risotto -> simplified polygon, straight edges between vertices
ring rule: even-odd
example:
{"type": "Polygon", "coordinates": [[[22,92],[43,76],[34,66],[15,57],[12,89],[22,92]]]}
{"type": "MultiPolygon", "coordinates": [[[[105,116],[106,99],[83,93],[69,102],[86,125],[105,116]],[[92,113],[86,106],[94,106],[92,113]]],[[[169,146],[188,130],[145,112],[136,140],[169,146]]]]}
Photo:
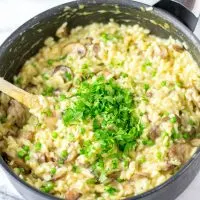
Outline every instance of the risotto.
{"type": "Polygon", "coordinates": [[[16,85],[33,94],[38,94],[43,108],[29,110],[4,94],[1,94],[0,115],[0,145],[2,156],[18,176],[26,182],[42,191],[67,200],[120,199],[139,194],[154,188],[168,179],[177,172],[192,155],[200,144],[200,135],[198,131],[200,126],[200,70],[197,64],[187,50],[187,46],[173,38],[163,39],[151,34],[149,30],[143,28],[138,25],[120,25],[112,21],[107,24],[100,24],[94,23],[84,27],[76,27],[69,32],[65,23],[58,29],[56,34],[59,40],[50,37],[46,39],[44,47],[33,57],[26,61],[20,72],[13,80],[16,85]],[[47,118],[50,126],[45,122],[47,118]]]}

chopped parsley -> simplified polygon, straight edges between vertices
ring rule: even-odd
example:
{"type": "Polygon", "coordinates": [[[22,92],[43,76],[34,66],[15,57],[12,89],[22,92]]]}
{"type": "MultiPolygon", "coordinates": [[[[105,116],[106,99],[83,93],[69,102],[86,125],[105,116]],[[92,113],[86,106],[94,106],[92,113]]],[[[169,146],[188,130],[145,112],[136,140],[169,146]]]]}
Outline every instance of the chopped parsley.
{"type": "Polygon", "coordinates": [[[147,85],[145,82],[144,87],[145,92],[147,92],[148,91],[150,87],[148,83],[147,85]]]}
{"type": "Polygon", "coordinates": [[[176,123],[177,122],[177,118],[175,116],[171,118],[170,121],[172,123],[176,123]]]}
{"type": "Polygon", "coordinates": [[[118,32],[112,33],[114,34],[108,33],[103,32],[103,34],[102,32],[100,36],[102,40],[102,41],[106,42],[111,41],[117,42],[118,40],[122,40],[123,39],[122,35],[118,32]]]}
{"type": "Polygon", "coordinates": [[[147,67],[151,67],[152,66],[152,62],[151,62],[148,60],[147,60],[143,63],[142,67],[142,71],[146,71],[147,67]]]}
{"type": "Polygon", "coordinates": [[[167,85],[167,82],[166,81],[162,81],[161,84],[162,88],[163,87],[167,85]]]}
{"type": "Polygon", "coordinates": [[[68,72],[65,72],[65,77],[67,81],[71,81],[72,79],[72,74],[68,72]]]}
{"type": "Polygon", "coordinates": [[[36,151],[40,151],[42,147],[42,144],[39,142],[38,141],[35,145],[35,149],[36,151]]]}
{"type": "Polygon", "coordinates": [[[2,124],[6,122],[7,118],[6,116],[0,116],[0,123],[2,124]]]}
{"type": "Polygon", "coordinates": [[[53,132],[52,133],[52,138],[55,139],[58,137],[58,133],[55,131],[53,132]]]}
{"type": "Polygon", "coordinates": [[[87,157],[95,157],[92,167],[94,171],[99,172],[101,177],[105,177],[104,162],[105,159],[114,155],[112,166],[113,170],[118,167],[118,162],[120,159],[121,154],[128,154],[128,152],[136,147],[137,143],[137,139],[139,139],[143,132],[143,127],[137,114],[135,108],[134,95],[127,89],[122,88],[116,83],[114,79],[107,80],[106,81],[104,77],[100,77],[91,83],[87,81],[82,82],[77,92],[77,99],[72,106],[66,109],[62,116],[65,126],[67,126],[80,121],[84,121],[88,122],[92,120],[94,136],[94,141],[87,140],[83,142],[82,147],[80,150],[80,154],[84,155],[87,157]],[[94,142],[100,143],[101,153],[97,155],[95,154],[94,145],[93,147],[94,142]],[[106,157],[101,157],[102,153],[106,154],[106,157]]]}
{"type": "Polygon", "coordinates": [[[45,88],[44,89],[42,93],[43,96],[52,96],[55,89],[53,87],[49,86],[48,86],[45,88]]]}
{"type": "Polygon", "coordinates": [[[105,189],[105,191],[111,195],[113,195],[117,192],[119,191],[115,188],[110,186],[106,186],[105,189]]]}
{"type": "Polygon", "coordinates": [[[54,166],[50,171],[51,176],[52,175],[55,175],[56,173],[56,168],[54,166]]]}

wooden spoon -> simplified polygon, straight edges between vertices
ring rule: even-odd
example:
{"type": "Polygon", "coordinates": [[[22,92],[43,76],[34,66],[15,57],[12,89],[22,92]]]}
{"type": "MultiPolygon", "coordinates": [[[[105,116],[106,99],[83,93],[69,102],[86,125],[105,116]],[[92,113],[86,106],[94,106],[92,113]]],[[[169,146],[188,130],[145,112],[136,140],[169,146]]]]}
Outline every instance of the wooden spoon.
{"type": "MultiPolygon", "coordinates": [[[[9,82],[5,80],[1,77],[0,78],[0,91],[1,91],[9,96],[13,98],[30,109],[35,109],[33,108],[39,109],[37,108],[42,109],[43,107],[40,103],[38,95],[34,95],[27,92],[22,89],[19,88],[9,82]]],[[[45,123],[50,129],[54,129],[57,121],[57,116],[51,116],[53,117],[48,117],[45,119],[45,123]]]]}
{"type": "Polygon", "coordinates": [[[9,82],[5,80],[1,77],[0,78],[0,91],[1,91],[9,96],[13,98],[27,107],[31,109],[41,107],[38,96],[36,95],[31,94],[25,91],[20,88],[17,87],[9,82]]]}

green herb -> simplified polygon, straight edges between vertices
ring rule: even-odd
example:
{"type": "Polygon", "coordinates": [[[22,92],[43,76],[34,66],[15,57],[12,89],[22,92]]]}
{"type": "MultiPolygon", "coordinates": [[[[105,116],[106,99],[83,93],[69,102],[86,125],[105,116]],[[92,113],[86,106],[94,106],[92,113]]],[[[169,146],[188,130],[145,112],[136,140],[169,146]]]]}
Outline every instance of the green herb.
{"type": "Polygon", "coordinates": [[[176,85],[181,88],[183,87],[183,82],[179,81],[180,82],[176,82],[176,85]]]}
{"type": "Polygon", "coordinates": [[[187,140],[190,138],[190,135],[187,133],[183,133],[183,137],[186,141],[187,140]]]}
{"type": "Polygon", "coordinates": [[[54,183],[52,182],[48,182],[46,183],[41,187],[41,191],[45,193],[47,193],[51,192],[54,188],[54,183]]]}
{"type": "Polygon", "coordinates": [[[48,65],[52,66],[54,61],[53,59],[48,59],[47,62],[48,65]]]}
{"type": "Polygon", "coordinates": [[[42,147],[42,144],[39,142],[38,141],[35,145],[35,149],[36,151],[40,151],[42,147]]]}
{"type": "Polygon", "coordinates": [[[64,164],[64,158],[63,160],[62,158],[58,160],[58,164],[60,165],[64,164]]]}
{"type": "Polygon", "coordinates": [[[161,84],[162,88],[163,87],[167,85],[167,82],[166,81],[162,81],[161,84]]]}
{"type": "Polygon", "coordinates": [[[95,178],[89,178],[91,179],[87,179],[86,183],[89,184],[95,184],[97,182],[95,178]]]}
{"type": "Polygon", "coordinates": [[[34,63],[32,63],[31,66],[35,68],[38,66],[34,63]]]}
{"type": "Polygon", "coordinates": [[[23,157],[24,159],[24,156],[28,153],[23,149],[22,149],[17,152],[17,156],[22,159],[23,157]]]}
{"type": "Polygon", "coordinates": [[[117,177],[117,182],[121,183],[125,181],[124,179],[118,178],[117,177]]]}
{"type": "Polygon", "coordinates": [[[188,124],[192,126],[196,125],[195,124],[195,122],[191,119],[189,119],[188,124]]]}
{"type": "Polygon", "coordinates": [[[78,166],[74,165],[73,164],[72,171],[75,173],[80,173],[80,168],[78,166]]]}
{"type": "Polygon", "coordinates": [[[151,77],[155,77],[157,73],[157,72],[158,71],[154,70],[151,75],[153,76],[151,77]]]}
{"type": "Polygon", "coordinates": [[[50,86],[51,87],[47,86],[46,89],[45,87],[42,93],[43,96],[52,96],[54,92],[55,89],[54,88],[50,86]]]}
{"type": "MultiPolygon", "coordinates": [[[[81,83],[80,88],[77,92],[77,99],[72,106],[67,108],[63,114],[62,118],[65,126],[82,121],[86,121],[90,120],[93,122],[94,140],[100,144],[101,154],[104,153],[109,157],[116,153],[120,155],[122,154],[126,154],[135,148],[137,143],[137,139],[142,135],[143,131],[143,126],[141,123],[135,110],[135,104],[132,93],[130,93],[128,89],[121,88],[115,81],[114,79],[107,80],[106,81],[104,77],[100,77],[91,83],[85,81],[81,83]]],[[[80,151],[80,154],[84,155],[89,158],[90,157],[94,157],[93,166],[95,173],[98,173],[103,176],[104,170],[104,160],[107,157],[101,158],[101,155],[96,155],[93,145],[94,141],[92,142],[88,140],[84,142],[80,151]]]]}
{"type": "Polygon", "coordinates": [[[144,87],[145,92],[147,92],[148,91],[150,87],[148,83],[147,85],[145,82],[144,87]]]}
{"type": "Polygon", "coordinates": [[[55,131],[53,132],[52,133],[52,138],[55,139],[58,137],[58,133],[55,131]]]}
{"type": "Polygon", "coordinates": [[[6,122],[7,121],[7,117],[5,116],[0,116],[0,123],[2,124],[6,122]]]}
{"type": "Polygon", "coordinates": [[[65,150],[64,149],[61,153],[61,158],[66,159],[67,155],[68,157],[68,152],[65,150]]]}
{"type": "Polygon", "coordinates": [[[143,156],[137,161],[141,164],[144,164],[142,163],[146,162],[146,160],[145,156],[143,156]]]}
{"type": "Polygon", "coordinates": [[[42,77],[44,80],[48,80],[49,78],[48,74],[46,73],[44,73],[43,72],[42,77]]]}
{"type": "Polygon", "coordinates": [[[26,161],[30,160],[30,155],[26,155],[24,159],[26,161]]]}
{"type": "Polygon", "coordinates": [[[31,148],[27,145],[25,145],[21,148],[25,151],[28,152],[30,149],[31,148]]]}
{"type": "Polygon", "coordinates": [[[118,159],[116,158],[112,160],[112,169],[117,169],[118,167],[118,159]]]}
{"type": "Polygon", "coordinates": [[[117,42],[118,40],[122,40],[124,38],[117,32],[113,34],[103,32],[103,34],[102,32],[100,36],[101,38],[104,42],[112,41],[117,42]]]}
{"type": "Polygon", "coordinates": [[[170,121],[172,123],[176,123],[177,122],[177,118],[175,116],[171,118],[170,121]]]}
{"type": "Polygon", "coordinates": [[[159,152],[157,152],[156,157],[157,155],[158,160],[162,160],[162,154],[159,150],[159,152]]]}
{"type": "Polygon", "coordinates": [[[56,173],[56,168],[54,166],[50,171],[51,176],[52,175],[55,175],[56,173]]]}
{"type": "Polygon", "coordinates": [[[106,186],[105,189],[105,191],[111,195],[113,195],[117,192],[119,191],[115,188],[110,186],[106,186]]]}
{"type": "Polygon", "coordinates": [[[128,77],[128,74],[123,72],[121,72],[120,76],[122,76],[124,78],[128,77]]]}
{"type": "Polygon", "coordinates": [[[53,114],[51,110],[49,109],[47,109],[42,112],[42,113],[46,115],[47,117],[51,117],[53,114]]]}
{"type": "Polygon", "coordinates": [[[180,139],[182,136],[180,133],[176,132],[176,131],[173,127],[171,137],[172,140],[180,139]]]}
{"type": "Polygon", "coordinates": [[[59,98],[59,101],[63,101],[67,99],[66,95],[65,94],[61,94],[59,98]]]}
{"type": "Polygon", "coordinates": [[[152,146],[156,143],[152,140],[147,138],[145,139],[141,142],[145,145],[150,146],[152,146]]]}
{"type": "Polygon", "coordinates": [[[85,134],[86,130],[85,128],[81,127],[81,133],[82,135],[85,134]]]}
{"type": "Polygon", "coordinates": [[[22,81],[22,77],[18,76],[19,77],[14,77],[14,84],[19,85],[21,85],[22,81]]]}
{"type": "Polygon", "coordinates": [[[147,67],[151,67],[152,66],[152,62],[151,62],[148,60],[146,60],[142,66],[142,71],[146,71],[147,67]]]}
{"type": "Polygon", "coordinates": [[[68,72],[65,72],[65,77],[67,81],[71,81],[72,79],[72,74],[68,72]]]}

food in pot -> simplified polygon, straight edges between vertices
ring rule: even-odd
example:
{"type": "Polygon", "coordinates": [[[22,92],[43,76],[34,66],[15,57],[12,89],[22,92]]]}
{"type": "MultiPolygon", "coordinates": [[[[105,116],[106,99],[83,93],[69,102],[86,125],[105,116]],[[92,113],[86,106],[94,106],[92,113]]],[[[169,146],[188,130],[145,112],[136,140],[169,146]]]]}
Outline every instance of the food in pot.
{"type": "Polygon", "coordinates": [[[130,26],[117,24],[112,21],[107,24],[100,24],[94,23],[84,27],[78,27],[71,30],[70,34],[63,34],[68,32],[65,24],[57,31],[58,41],[51,37],[45,41],[45,46],[33,57],[26,61],[20,72],[14,79],[15,84],[31,93],[40,95],[40,99],[43,109],[33,109],[29,112],[24,106],[1,93],[0,116],[0,143],[2,155],[14,172],[26,182],[44,192],[69,200],[114,199],[121,199],[142,193],[155,187],[173,176],[192,156],[200,144],[199,132],[200,120],[200,69],[187,49],[187,46],[171,37],[165,39],[157,37],[138,25],[130,26]],[[46,121],[53,126],[47,125],[46,121]]]}

